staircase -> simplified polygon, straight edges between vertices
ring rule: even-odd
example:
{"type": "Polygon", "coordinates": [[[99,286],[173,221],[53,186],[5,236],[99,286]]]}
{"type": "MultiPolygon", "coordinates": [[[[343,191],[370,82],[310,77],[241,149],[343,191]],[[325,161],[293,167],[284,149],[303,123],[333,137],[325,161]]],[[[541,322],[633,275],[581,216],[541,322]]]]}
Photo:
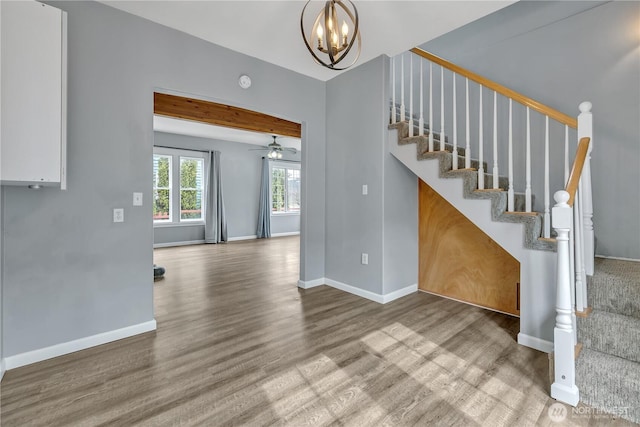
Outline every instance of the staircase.
{"type": "MultiPolygon", "coordinates": [[[[525,193],[515,193],[515,209],[512,213],[507,211],[507,199],[508,177],[498,176],[498,189],[493,189],[493,175],[485,173],[485,183],[489,189],[485,190],[478,190],[478,178],[479,160],[471,159],[470,168],[453,170],[453,146],[445,141],[443,149],[436,151],[429,151],[429,129],[424,130],[424,136],[415,136],[409,137],[409,122],[398,122],[389,125],[389,129],[397,129],[397,144],[401,146],[406,145],[415,146],[417,161],[426,160],[438,160],[438,178],[462,180],[463,198],[468,199],[487,200],[491,202],[490,212],[492,221],[524,224],[523,239],[524,248],[538,250],[555,251],[555,240],[551,238],[542,238],[542,229],[543,215],[538,212],[525,212],[525,193]]],[[[403,162],[418,176],[422,178],[422,167],[413,165],[413,162],[403,162]]],[[[465,158],[465,148],[457,148],[458,164],[464,164],[465,158]]],[[[391,153],[402,161],[404,156],[391,147],[391,153]]],[[[440,148],[440,136],[434,133],[434,139],[440,148]]],[[[425,177],[424,181],[431,185],[433,181],[425,177]]],[[[485,161],[483,169],[487,171],[487,165],[485,161]]]]}
{"type": "Polygon", "coordinates": [[[408,62],[405,53],[391,60],[392,96],[388,143],[389,152],[520,262],[521,276],[519,343],[554,354],[554,381],[551,388],[551,397],[574,406],[580,400],[602,411],[640,423],[640,263],[594,259],[590,163],[592,130],[591,103],[580,103],[580,115],[575,119],[418,48],[410,50],[408,62]],[[526,176],[524,194],[514,191],[514,152],[512,120],[512,102],[522,104],[526,126],[526,144],[520,143],[527,171],[516,171],[526,176]],[[550,204],[551,186],[549,157],[561,158],[558,132],[550,136],[550,120],[564,127],[564,179],[560,187],[554,182],[556,206],[550,204]],[[543,212],[533,211],[532,170],[544,177],[543,212]],[[543,138],[531,143],[530,109],[543,115],[545,123],[543,138]],[[531,146],[543,147],[543,164],[531,166],[531,146]],[[498,115],[497,99],[501,96],[508,101],[508,117],[498,115]],[[489,103],[483,103],[483,91],[493,95],[493,115],[486,119],[489,103]],[[459,95],[461,83],[466,83],[465,104],[458,110],[459,95]],[[475,105],[478,119],[470,130],[470,105],[475,105]],[[469,81],[478,84],[477,97],[470,100],[469,81]],[[498,121],[508,124],[508,135],[496,125],[498,121]],[[482,145],[487,133],[493,136],[493,144],[482,145]],[[574,150],[570,148],[570,139],[579,141],[574,150]],[[576,361],[576,348],[583,348],[576,361]],[[575,138],[569,138],[571,129],[575,129],[575,138]],[[415,63],[419,63],[419,74],[415,74],[415,63]],[[396,103],[396,94],[399,90],[400,103],[396,103]],[[425,91],[422,80],[428,78],[425,91]],[[492,133],[482,131],[492,126],[492,133]],[[504,142],[508,138],[508,155],[504,142]]]}
{"type": "Polygon", "coordinates": [[[589,305],[593,310],[588,316],[578,318],[578,339],[584,345],[576,362],[576,383],[580,391],[580,397],[583,402],[598,409],[640,424],[640,263],[636,262],[604,259],[597,258],[595,262],[595,272],[589,283],[589,305]]]}

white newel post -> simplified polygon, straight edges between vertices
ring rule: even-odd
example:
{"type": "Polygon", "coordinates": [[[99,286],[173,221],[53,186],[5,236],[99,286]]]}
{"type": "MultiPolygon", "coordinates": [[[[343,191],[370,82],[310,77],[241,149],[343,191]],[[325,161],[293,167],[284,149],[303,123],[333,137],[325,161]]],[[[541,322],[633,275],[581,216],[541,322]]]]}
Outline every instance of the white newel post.
{"type": "Polygon", "coordinates": [[[582,190],[584,242],[585,265],[584,266],[586,275],[592,276],[594,272],[594,267],[595,243],[594,238],[592,193],[590,162],[593,145],[593,126],[591,109],[593,105],[589,102],[582,102],[579,106],[580,112],[578,119],[578,126],[577,133],[578,141],[584,137],[590,137],[590,143],[582,173],[582,190]]]}
{"type": "Polygon", "coordinates": [[[570,285],[569,236],[573,215],[572,208],[568,205],[569,195],[566,191],[562,190],[555,193],[554,198],[557,204],[553,207],[552,214],[553,227],[557,233],[557,268],[556,325],[554,329],[554,370],[555,380],[551,387],[551,396],[555,399],[576,407],[579,400],[579,391],[575,383],[574,335],[573,330],[571,293],[570,285]]]}

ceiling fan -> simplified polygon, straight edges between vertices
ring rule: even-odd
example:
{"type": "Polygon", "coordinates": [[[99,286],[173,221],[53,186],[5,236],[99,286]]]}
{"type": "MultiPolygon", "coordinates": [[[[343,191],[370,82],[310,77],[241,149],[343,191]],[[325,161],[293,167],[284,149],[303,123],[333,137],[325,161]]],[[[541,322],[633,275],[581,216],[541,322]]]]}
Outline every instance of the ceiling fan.
{"type": "Polygon", "coordinates": [[[272,135],[273,141],[267,147],[263,148],[254,149],[250,149],[250,151],[259,151],[261,150],[268,151],[267,157],[270,159],[281,159],[283,156],[283,152],[286,151],[296,154],[298,149],[291,147],[284,147],[276,142],[277,135],[272,135]]]}

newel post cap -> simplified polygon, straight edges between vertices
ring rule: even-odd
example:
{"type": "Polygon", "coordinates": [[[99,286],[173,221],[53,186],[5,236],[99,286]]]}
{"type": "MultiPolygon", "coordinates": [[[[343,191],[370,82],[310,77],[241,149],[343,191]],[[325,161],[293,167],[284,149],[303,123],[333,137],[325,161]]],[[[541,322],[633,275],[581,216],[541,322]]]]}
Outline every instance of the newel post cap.
{"type": "Polygon", "coordinates": [[[591,112],[592,107],[592,103],[587,101],[585,101],[579,104],[579,109],[581,113],[587,113],[591,112]]]}
{"type": "Polygon", "coordinates": [[[567,203],[570,197],[569,193],[567,191],[563,190],[558,190],[554,195],[554,199],[559,206],[567,206],[567,203]]]}

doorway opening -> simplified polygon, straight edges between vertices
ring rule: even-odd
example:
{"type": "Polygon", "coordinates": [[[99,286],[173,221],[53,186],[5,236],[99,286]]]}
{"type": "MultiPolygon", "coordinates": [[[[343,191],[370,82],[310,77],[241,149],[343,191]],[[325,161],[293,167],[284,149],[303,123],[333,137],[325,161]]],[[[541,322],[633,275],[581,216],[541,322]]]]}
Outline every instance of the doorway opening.
{"type": "Polygon", "coordinates": [[[154,262],[167,270],[163,280],[180,276],[180,280],[197,282],[204,291],[220,279],[241,280],[242,273],[248,273],[247,263],[260,264],[264,262],[263,275],[275,274],[296,287],[300,269],[300,217],[302,212],[301,183],[302,124],[254,111],[195,98],[156,92],[154,96],[154,122],[153,187],[154,262]],[[267,187],[268,199],[261,207],[270,223],[271,239],[257,239],[261,193],[267,187]],[[207,215],[207,209],[219,209],[223,205],[224,215],[219,212],[209,224],[217,224],[219,244],[205,244],[205,228],[212,215],[207,215]],[[219,168],[221,204],[212,200],[209,192],[213,186],[210,176],[214,165],[219,168]],[[220,215],[226,219],[226,232],[221,231],[220,215]],[[218,152],[218,161],[213,158],[211,152],[218,152]],[[244,252],[254,254],[247,260],[244,252]],[[214,271],[210,270],[212,265],[218,266],[214,271]],[[277,150],[279,155],[270,155],[277,150]]]}

